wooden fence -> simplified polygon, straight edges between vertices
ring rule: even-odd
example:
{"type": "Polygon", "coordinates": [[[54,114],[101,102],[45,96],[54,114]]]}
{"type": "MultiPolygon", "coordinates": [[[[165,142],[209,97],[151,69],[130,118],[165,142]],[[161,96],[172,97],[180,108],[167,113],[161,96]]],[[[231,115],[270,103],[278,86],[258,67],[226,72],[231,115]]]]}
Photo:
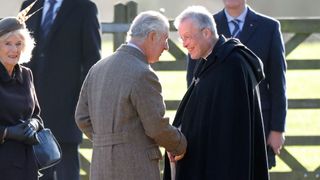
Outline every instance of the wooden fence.
{"type": "MultiPolygon", "coordinates": [[[[320,136],[287,136],[285,146],[279,157],[292,171],[288,172],[271,172],[271,180],[281,180],[286,179],[295,180],[306,179],[304,180],[313,179],[320,179],[320,166],[310,173],[286,148],[290,146],[320,146],[320,136]]],[[[114,22],[110,23],[102,23],[102,33],[113,33],[113,40],[114,50],[118,47],[125,41],[126,33],[128,31],[130,23],[137,14],[137,3],[131,1],[125,4],[116,4],[114,7],[114,22]]],[[[293,51],[296,47],[312,34],[320,32],[320,18],[306,18],[302,19],[290,18],[280,19],[283,33],[289,33],[294,35],[285,43],[286,55],[293,51]]],[[[185,59],[186,55],[172,40],[169,39],[170,53],[175,59],[175,61],[158,62],[158,63],[152,65],[155,70],[162,71],[185,71],[186,67],[185,59]]],[[[302,59],[300,60],[287,60],[288,70],[309,70],[320,69],[320,60],[310,60],[302,59]]],[[[320,109],[320,99],[289,99],[289,109],[320,109]]],[[[82,179],[88,179],[90,162],[81,154],[81,165],[84,172],[82,175],[82,179]]],[[[180,101],[166,101],[167,110],[176,110],[180,101]]],[[[81,146],[82,149],[91,148],[91,143],[85,139],[81,146]]],[[[172,25],[172,21],[170,21],[170,31],[176,31],[172,25]]]]}

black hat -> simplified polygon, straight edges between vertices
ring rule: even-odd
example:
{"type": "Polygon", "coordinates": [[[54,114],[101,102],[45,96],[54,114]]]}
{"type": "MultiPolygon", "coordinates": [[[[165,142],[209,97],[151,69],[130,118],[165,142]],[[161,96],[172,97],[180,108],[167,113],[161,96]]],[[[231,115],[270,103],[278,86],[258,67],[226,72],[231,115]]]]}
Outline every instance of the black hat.
{"type": "Polygon", "coordinates": [[[9,32],[17,30],[26,28],[25,21],[38,11],[41,9],[41,8],[29,15],[27,15],[30,10],[37,0],[36,0],[27,7],[20,12],[19,13],[17,16],[18,17],[6,17],[0,20],[0,37],[9,32]]]}
{"type": "Polygon", "coordinates": [[[20,29],[26,28],[25,24],[24,22],[20,22],[16,17],[6,17],[0,20],[0,37],[7,33],[20,29]]]}

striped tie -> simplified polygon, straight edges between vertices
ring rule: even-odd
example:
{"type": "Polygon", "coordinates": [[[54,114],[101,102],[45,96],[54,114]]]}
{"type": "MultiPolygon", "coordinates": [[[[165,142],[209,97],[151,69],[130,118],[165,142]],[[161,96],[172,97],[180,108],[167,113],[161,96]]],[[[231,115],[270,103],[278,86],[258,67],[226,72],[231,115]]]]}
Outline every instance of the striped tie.
{"type": "Polygon", "coordinates": [[[237,37],[237,35],[238,35],[240,31],[240,27],[239,26],[240,20],[236,19],[233,19],[232,21],[231,19],[231,23],[234,25],[234,29],[231,34],[232,37],[237,37]]]}
{"type": "Polygon", "coordinates": [[[49,0],[50,5],[48,11],[46,13],[44,20],[42,24],[42,37],[46,37],[47,36],[49,31],[50,31],[51,26],[53,23],[54,7],[54,6],[56,2],[56,0],[49,0]]]}

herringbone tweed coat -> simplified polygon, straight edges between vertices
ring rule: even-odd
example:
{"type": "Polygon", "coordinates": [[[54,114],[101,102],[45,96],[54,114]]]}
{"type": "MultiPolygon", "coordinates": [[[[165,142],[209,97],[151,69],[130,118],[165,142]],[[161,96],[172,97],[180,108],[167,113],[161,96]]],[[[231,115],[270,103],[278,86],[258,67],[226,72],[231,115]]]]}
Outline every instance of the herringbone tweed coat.
{"type": "Polygon", "coordinates": [[[176,155],[184,152],[186,147],[186,140],[179,130],[169,124],[169,119],[163,117],[165,112],[164,102],[161,93],[161,87],[158,78],[153,70],[147,62],[145,56],[137,49],[131,46],[126,45],[122,45],[114,54],[100,61],[91,68],[83,84],[76,110],[75,118],[78,126],[93,142],[93,151],[90,177],[93,180],[160,180],[159,163],[161,156],[159,149],[159,145],[165,147],[167,151],[171,152],[176,155]]]}

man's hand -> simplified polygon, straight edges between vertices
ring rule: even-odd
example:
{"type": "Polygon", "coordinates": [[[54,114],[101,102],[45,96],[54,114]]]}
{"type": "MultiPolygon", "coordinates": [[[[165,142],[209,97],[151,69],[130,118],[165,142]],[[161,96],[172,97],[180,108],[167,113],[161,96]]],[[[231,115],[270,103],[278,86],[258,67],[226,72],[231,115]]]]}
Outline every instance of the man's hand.
{"type": "Polygon", "coordinates": [[[272,131],[271,130],[267,140],[267,144],[272,148],[275,154],[279,155],[285,140],[284,133],[282,132],[272,131]]]}
{"type": "Polygon", "coordinates": [[[180,160],[184,157],[185,154],[183,154],[176,156],[172,155],[170,152],[167,152],[169,160],[171,161],[169,162],[176,162],[180,160]]]}

